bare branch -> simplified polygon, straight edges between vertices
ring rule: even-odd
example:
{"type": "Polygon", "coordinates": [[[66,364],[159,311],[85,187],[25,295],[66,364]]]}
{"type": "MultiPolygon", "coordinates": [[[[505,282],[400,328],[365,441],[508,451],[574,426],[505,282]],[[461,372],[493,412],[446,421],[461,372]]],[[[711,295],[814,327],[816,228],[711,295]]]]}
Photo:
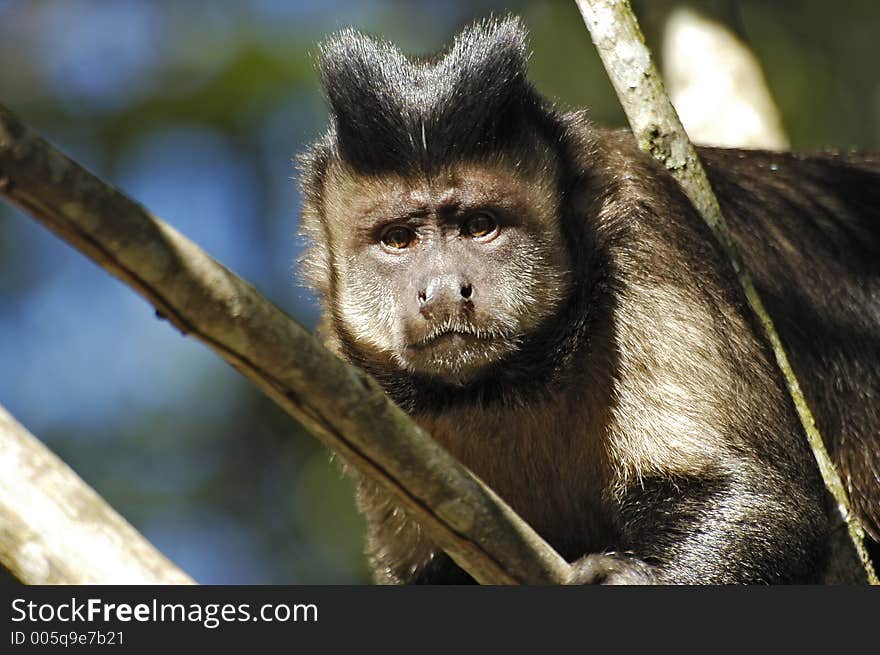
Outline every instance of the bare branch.
{"type": "Polygon", "coordinates": [[[173,564],[117,513],[71,469],[33,436],[0,405],[0,544],[0,562],[21,581],[30,584],[193,584],[193,580],[173,564]]]}
{"type": "Polygon", "coordinates": [[[578,6],[627,116],[640,148],[651,154],[669,170],[710,228],[731,262],[751,308],[757,316],[771,345],[826,485],[836,501],[847,526],[854,547],[863,565],[868,583],[879,584],[864,543],[864,531],[858,518],[853,512],[843,483],[831,460],[771,319],[744,265],[701,162],[664,90],[660,77],[653,63],[637,21],[627,0],[576,0],[578,6]]]}
{"type": "Polygon", "coordinates": [[[255,289],[205,254],[201,249],[132,200],[76,164],[23,125],[7,109],[0,107],[0,193],[41,221],[47,227],[140,293],[180,330],[201,340],[261,388],[265,393],[362,474],[382,484],[416,518],[436,543],[481,583],[563,583],[569,576],[569,565],[487,487],[428,436],[387,398],[373,378],[326,352],[314,336],[265,299],[255,289]]]}

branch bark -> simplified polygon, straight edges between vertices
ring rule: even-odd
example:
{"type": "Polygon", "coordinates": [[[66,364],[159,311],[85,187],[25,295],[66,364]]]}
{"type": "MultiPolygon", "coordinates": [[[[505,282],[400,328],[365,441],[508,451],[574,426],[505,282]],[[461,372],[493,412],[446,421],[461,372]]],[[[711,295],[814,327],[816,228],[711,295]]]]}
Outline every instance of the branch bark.
{"type": "Polygon", "coordinates": [[[51,230],[138,292],[180,331],[202,341],[264,391],[275,402],[364,475],[379,482],[416,517],[435,542],[480,583],[561,584],[570,576],[570,566],[495,494],[419,428],[403,411],[391,402],[370,376],[336,358],[322,347],[316,338],[190,241],[129,198],[63,155],[0,106],[0,194],[24,209],[51,230]]]}
{"type": "Polygon", "coordinates": [[[193,580],[165,557],[114,510],[68,466],[50,451],[0,406],[0,551],[0,562],[21,581],[33,584],[194,584],[193,580]]]}
{"type": "Polygon", "coordinates": [[[662,83],[628,0],[575,0],[624,109],[639,147],[653,156],[669,170],[710,228],[731,262],[751,308],[757,316],[770,343],[827,488],[833,496],[847,526],[850,538],[870,584],[880,584],[864,544],[864,531],[858,518],[853,512],[843,483],[832,462],[772,321],[744,264],[700,160],[664,90],[662,83]]]}

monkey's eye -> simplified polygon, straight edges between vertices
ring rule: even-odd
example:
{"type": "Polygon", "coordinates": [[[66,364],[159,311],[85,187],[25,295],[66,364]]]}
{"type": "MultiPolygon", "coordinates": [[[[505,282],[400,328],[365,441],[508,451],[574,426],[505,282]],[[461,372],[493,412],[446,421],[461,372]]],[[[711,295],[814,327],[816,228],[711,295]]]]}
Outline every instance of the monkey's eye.
{"type": "Polygon", "coordinates": [[[415,239],[415,233],[409,228],[404,226],[397,225],[389,227],[382,235],[381,240],[382,244],[388,248],[395,250],[401,250],[411,246],[415,239]]]}
{"type": "Polygon", "coordinates": [[[462,234],[475,238],[485,238],[493,235],[497,230],[497,223],[491,215],[485,212],[480,212],[467,219],[463,225],[462,230],[462,234]]]}

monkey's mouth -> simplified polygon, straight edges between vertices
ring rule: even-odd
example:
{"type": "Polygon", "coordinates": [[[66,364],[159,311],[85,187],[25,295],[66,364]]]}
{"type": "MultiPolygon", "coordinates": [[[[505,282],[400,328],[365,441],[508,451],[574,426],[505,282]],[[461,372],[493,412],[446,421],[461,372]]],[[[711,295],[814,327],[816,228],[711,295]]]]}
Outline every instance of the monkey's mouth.
{"type": "Polygon", "coordinates": [[[439,326],[418,339],[411,340],[404,350],[403,357],[406,367],[413,371],[439,378],[458,384],[464,383],[475,376],[485,367],[497,361],[510,350],[511,344],[497,331],[481,330],[468,326],[447,326],[439,326]]]}
{"type": "Polygon", "coordinates": [[[475,355],[480,352],[487,349],[483,345],[489,343],[470,333],[448,331],[412,345],[407,348],[406,358],[415,369],[430,373],[441,373],[451,370],[457,371],[463,368],[470,368],[467,364],[481,358],[475,355]]]}
{"type": "Polygon", "coordinates": [[[480,341],[491,341],[493,336],[476,331],[457,329],[439,329],[433,331],[423,338],[409,345],[408,348],[418,351],[422,351],[438,347],[460,347],[470,345],[480,341]]]}

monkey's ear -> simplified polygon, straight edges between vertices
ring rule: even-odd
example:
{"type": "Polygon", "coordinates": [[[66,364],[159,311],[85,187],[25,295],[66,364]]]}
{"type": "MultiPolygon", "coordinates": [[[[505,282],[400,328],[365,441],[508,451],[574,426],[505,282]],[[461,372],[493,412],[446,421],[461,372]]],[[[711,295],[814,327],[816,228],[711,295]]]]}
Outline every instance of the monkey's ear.
{"type": "Polygon", "coordinates": [[[534,91],[526,80],[527,58],[527,32],[517,17],[481,21],[463,30],[448,50],[428,59],[408,59],[394,46],[350,29],[335,34],[321,44],[319,64],[323,85],[329,102],[340,155],[350,163],[361,168],[376,170],[426,168],[439,161],[482,154],[510,141],[510,132],[516,130],[524,107],[540,104],[534,91]]]}

